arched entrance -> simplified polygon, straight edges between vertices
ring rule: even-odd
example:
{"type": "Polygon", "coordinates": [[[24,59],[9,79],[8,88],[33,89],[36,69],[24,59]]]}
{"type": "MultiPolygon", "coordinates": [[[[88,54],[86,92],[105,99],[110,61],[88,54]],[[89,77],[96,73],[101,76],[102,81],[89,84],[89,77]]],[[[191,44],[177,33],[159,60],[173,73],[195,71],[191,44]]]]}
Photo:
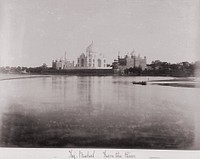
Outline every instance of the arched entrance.
{"type": "Polygon", "coordinates": [[[98,67],[101,67],[101,59],[98,59],[98,67]]]}
{"type": "Polygon", "coordinates": [[[84,67],[84,59],[81,59],[81,67],[84,67]]]}

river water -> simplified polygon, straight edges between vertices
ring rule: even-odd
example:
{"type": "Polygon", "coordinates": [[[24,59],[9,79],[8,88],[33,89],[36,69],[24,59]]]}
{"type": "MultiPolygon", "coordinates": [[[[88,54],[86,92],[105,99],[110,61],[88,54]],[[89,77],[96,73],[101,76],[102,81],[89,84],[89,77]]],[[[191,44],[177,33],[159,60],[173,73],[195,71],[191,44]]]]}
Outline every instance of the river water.
{"type": "Polygon", "coordinates": [[[133,85],[132,81],[168,79],[170,77],[138,77],[100,76],[40,76],[33,78],[19,78],[22,76],[14,75],[19,79],[11,79],[11,75],[0,75],[0,145],[4,147],[89,147],[120,148],[160,149],[196,149],[200,150],[200,110],[199,106],[200,96],[200,88],[173,87],[149,84],[145,86],[139,85],[133,85]]]}

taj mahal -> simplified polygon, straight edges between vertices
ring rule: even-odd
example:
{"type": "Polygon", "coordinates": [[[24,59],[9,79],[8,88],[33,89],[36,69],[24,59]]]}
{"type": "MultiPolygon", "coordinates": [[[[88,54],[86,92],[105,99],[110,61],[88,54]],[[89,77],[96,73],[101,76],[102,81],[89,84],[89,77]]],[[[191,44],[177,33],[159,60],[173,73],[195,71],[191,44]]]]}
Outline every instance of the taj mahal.
{"type": "MultiPolygon", "coordinates": [[[[110,67],[108,67],[106,58],[102,53],[98,51],[93,41],[92,41],[90,45],[86,47],[86,51],[80,54],[81,55],[77,58],[77,62],[76,65],[74,61],[71,61],[66,58],[66,52],[64,58],[62,58],[59,60],[53,60],[52,63],[52,68],[59,70],[76,69],[113,69],[110,67]]],[[[128,68],[140,67],[143,71],[146,68],[147,64],[146,60],[146,56],[143,58],[139,56],[141,55],[136,56],[134,51],[132,51],[129,57],[128,53],[124,58],[122,58],[118,56],[118,60],[115,60],[113,64],[113,66],[122,71],[123,71],[128,68]]]]}
{"type": "Polygon", "coordinates": [[[86,49],[86,53],[82,53],[78,58],[77,63],[77,67],[86,68],[106,68],[107,66],[106,60],[105,56],[101,53],[100,53],[96,50],[96,46],[95,48],[93,41],[86,49]]]}
{"type": "Polygon", "coordinates": [[[107,67],[107,63],[106,58],[102,53],[98,52],[93,42],[92,40],[92,43],[86,48],[86,52],[81,54],[77,59],[77,64],[75,65],[73,60],[72,62],[68,60],[67,61],[66,54],[65,52],[65,57],[58,60],[52,61],[52,67],[58,70],[69,69],[110,69],[110,67],[107,67]]]}

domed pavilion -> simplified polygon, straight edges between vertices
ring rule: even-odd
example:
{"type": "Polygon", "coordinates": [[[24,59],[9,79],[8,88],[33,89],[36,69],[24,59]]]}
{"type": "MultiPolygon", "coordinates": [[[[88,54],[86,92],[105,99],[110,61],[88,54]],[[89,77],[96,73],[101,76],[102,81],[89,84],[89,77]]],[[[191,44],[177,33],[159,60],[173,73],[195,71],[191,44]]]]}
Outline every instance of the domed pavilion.
{"type": "Polygon", "coordinates": [[[86,49],[86,53],[82,53],[78,58],[77,63],[77,67],[88,68],[93,68],[91,69],[100,68],[106,68],[107,66],[106,59],[104,55],[97,51],[97,49],[94,44],[93,41],[92,42],[86,49]]]}

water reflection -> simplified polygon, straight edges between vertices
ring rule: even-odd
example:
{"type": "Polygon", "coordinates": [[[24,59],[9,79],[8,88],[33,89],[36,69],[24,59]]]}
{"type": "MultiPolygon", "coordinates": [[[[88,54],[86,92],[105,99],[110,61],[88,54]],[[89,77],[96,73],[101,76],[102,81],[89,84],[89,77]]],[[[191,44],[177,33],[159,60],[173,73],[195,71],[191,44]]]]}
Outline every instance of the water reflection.
{"type": "MultiPolygon", "coordinates": [[[[9,101],[2,103],[1,112],[1,136],[0,140],[1,146],[28,147],[104,147],[127,148],[142,148],[175,149],[188,149],[196,144],[197,134],[196,132],[197,128],[194,116],[198,101],[195,102],[194,97],[186,95],[196,94],[200,90],[183,88],[163,87],[155,85],[144,86],[133,86],[131,82],[133,78],[107,77],[95,77],[57,76],[45,78],[19,81],[10,81],[8,86],[0,84],[1,89],[6,86],[9,93],[1,92],[1,96],[9,101]]],[[[198,144],[192,149],[199,149],[198,144]]]]}

